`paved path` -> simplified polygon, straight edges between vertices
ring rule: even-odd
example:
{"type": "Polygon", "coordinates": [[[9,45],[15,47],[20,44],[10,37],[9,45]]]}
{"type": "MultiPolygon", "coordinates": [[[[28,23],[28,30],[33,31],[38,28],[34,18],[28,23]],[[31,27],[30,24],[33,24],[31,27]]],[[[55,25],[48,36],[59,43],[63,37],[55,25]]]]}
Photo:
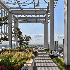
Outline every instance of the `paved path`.
{"type": "Polygon", "coordinates": [[[60,70],[57,66],[51,59],[49,56],[50,55],[46,55],[48,54],[43,50],[45,49],[39,49],[38,52],[38,54],[34,61],[34,65],[33,70],[60,70]]]}

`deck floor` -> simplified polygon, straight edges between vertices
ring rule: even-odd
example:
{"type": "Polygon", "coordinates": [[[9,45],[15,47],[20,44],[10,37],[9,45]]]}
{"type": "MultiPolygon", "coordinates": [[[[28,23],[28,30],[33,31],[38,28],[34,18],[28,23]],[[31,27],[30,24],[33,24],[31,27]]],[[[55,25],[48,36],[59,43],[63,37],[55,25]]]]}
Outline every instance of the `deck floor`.
{"type": "Polygon", "coordinates": [[[34,63],[35,67],[34,66],[33,70],[60,70],[57,66],[51,59],[48,54],[43,50],[45,49],[38,49],[38,55],[36,57],[34,61],[35,65],[34,63]]]}

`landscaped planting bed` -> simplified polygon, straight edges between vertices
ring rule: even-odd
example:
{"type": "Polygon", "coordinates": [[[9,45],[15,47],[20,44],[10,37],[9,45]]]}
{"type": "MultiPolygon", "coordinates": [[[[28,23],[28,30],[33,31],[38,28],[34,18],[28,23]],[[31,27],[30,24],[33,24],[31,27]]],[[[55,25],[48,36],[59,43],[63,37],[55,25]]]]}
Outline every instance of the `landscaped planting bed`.
{"type": "Polygon", "coordinates": [[[54,58],[53,60],[61,70],[70,70],[70,68],[65,68],[64,64],[64,60],[60,58],[54,58]]]}
{"type": "MultiPolygon", "coordinates": [[[[22,66],[24,66],[24,65],[28,59],[29,60],[35,58],[34,54],[33,53],[31,49],[30,51],[32,52],[27,52],[26,54],[25,50],[23,51],[21,51],[21,49],[16,50],[14,49],[7,49],[9,50],[4,50],[0,55],[0,70],[19,70],[20,69],[21,70],[22,66]]],[[[29,49],[30,49],[30,48],[29,47],[29,49]]]]}

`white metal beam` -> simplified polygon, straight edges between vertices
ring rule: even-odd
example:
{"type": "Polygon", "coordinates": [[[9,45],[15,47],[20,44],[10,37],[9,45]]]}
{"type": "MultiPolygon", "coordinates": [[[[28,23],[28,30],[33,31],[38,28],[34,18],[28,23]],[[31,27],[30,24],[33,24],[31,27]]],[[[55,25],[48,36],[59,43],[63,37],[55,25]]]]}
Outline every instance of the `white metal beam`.
{"type": "Polygon", "coordinates": [[[23,10],[23,12],[20,10],[12,10],[12,14],[19,15],[25,15],[23,14],[28,15],[45,15],[46,14],[46,10],[23,10]]]}
{"type": "Polygon", "coordinates": [[[18,20],[30,19],[45,19],[45,17],[18,17],[18,20]]]}
{"type": "Polygon", "coordinates": [[[44,23],[44,48],[48,49],[48,13],[46,13],[46,21],[44,23]]]}
{"type": "Polygon", "coordinates": [[[49,13],[50,9],[49,11],[49,3],[48,1],[47,7],[47,11],[45,12],[49,13]]]}
{"type": "MultiPolygon", "coordinates": [[[[6,4],[2,2],[4,1],[0,1],[0,6],[1,6],[9,13],[10,10],[9,9],[6,5],[6,4]]],[[[17,19],[14,15],[12,16],[16,19],[17,19]]]]}
{"type": "Polygon", "coordinates": [[[3,1],[0,1],[0,3],[9,13],[9,9],[4,2],[3,4],[3,1]]]}
{"type": "Polygon", "coordinates": [[[37,21],[26,22],[28,21],[19,21],[19,23],[42,23],[46,21],[40,21],[42,20],[35,22],[37,21]]]}
{"type": "MultiPolygon", "coordinates": [[[[10,7],[10,9],[21,9],[18,7],[10,7]]],[[[33,8],[21,8],[24,9],[35,9],[33,8]]],[[[46,8],[34,8],[37,9],[48,9],[46,8]]]]}
{"type": "Polygon", "coordinates": [[[13,18],[17,20],[18,20],[18,18],[14,16],[16,15],[13,14],[13,18]]]}

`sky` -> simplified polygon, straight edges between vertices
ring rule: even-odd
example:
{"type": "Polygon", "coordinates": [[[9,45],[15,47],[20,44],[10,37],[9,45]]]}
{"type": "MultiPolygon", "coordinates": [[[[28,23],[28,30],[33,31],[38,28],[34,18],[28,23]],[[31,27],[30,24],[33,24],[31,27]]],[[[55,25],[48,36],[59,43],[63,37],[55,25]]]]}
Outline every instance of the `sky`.
{"type": "MultiPolygon", "coordinates": [[[[29,44],[44,44],[44,24],[41,23],[19,23],[19,26],[18,26],[20,29],[22,31],[23,35],[30,35],[32,39],[32,40],[30,40],[29,44]]],[[[64,38],[64,0],[58,0],[56,7],[54,8],[54,41],[58,41],[58,44],[63,44],[63,38],[64,38]]],[[[43,3],[43,4],[40,4],[40,6],[39,6],[40,8],[46,8],[47,7],[47,4],[45,3],[44,0],[40,0],[40,3],[43,3]]],[[[50,23],[48,23],[48,42],[50,42],[50,23]]],[[[19,6],[17,5],[15,6],[15,5],[8,5],[12,7],[16,7],[16,6],[19,6]]],[[[32,3],[32,4],[26,7],[33,7],[32,3]]],[[[27,3],[32,2],[32,0],[29,0],[27,3]]],[[[8,0],[2,0],[7,2],[8,0]]],[[[35,0],[36,4],[38,0],[35,0]]],[[[4,45],[6,42],[3,42],[4,45]]],[[[26,0],[22,0],[22,1],[26,1],[26,0]]],[[[11,0],[8,1],[11,2],[11,0]]],[[[48,0],[45,0],[45,1],[48,1],[48,0]]],[[[14,0],[12,0],[13,2],[14,0]]],[[[18,0],[19,1],[19,0],[18,0]]],[[[20,0],[21,1],[21,0],[20,0]]]]}

